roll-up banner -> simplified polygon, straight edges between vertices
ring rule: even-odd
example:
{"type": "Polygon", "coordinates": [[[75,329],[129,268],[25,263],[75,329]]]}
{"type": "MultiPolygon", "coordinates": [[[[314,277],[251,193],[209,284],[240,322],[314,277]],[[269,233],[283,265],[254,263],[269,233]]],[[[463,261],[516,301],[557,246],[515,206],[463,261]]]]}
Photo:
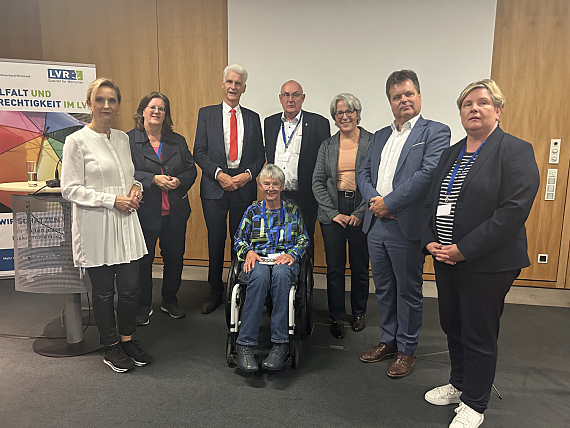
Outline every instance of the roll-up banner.
{"type": "MultiPolygon", "coordinates": [[[[76,116],[90,113],[85,100],[87,87],[96,77],[96,65],[9,59],[0,59],[0,183],[27,181],[26,161],[33,161],[37,163],[38,180],[42,181],[52,179],[61,159],[65,137],[85,125],[76,116]]],[[[0,190],[0,277],[14,277],[12,222],[11,214],[12,206],[11,193],[0,190]]]]}

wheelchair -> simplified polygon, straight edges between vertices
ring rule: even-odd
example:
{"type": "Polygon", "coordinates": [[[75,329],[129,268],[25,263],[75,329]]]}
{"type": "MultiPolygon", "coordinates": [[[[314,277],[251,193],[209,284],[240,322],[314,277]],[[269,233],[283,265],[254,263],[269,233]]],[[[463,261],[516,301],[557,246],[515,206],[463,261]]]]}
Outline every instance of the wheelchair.
{"type": "MultiPolygon", "coordinates": [[[[301,345],[301,341],[311,335],[312,329],[311,313],[313,298],[313,266],[306,254],[301,261],[299,275],[296,281],[292,285],[289,292],[289,320],[288,324],[289,334],[289,361],[293,368],[299,368],[301,345]]],[[[226,359],[229,367],[237,366],[236,342],[239,331],[246,294],[247,283],[240,278],[240,273],[243,267],[243,263],[237,257],[232,260],[227,280],[225,310],[227,327],[229,331],[226,346],[226,359]]],[[[269,314],[271,314],[272,306],[271,298],[268,292],[266,304],[269,314]]]]}

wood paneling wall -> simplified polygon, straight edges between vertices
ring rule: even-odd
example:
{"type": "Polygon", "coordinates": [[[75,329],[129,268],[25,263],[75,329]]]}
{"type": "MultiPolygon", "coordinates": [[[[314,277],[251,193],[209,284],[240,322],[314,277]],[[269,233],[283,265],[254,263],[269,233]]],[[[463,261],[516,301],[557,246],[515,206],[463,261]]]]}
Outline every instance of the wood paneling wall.
{"type": "Polygon", "coordinates": [[[521,272],[519,283],[564,288],[568,256],[568,238],[562,241],[563,231],[568,235],[568,220],[563,221],[568,188],[568,167],[570,159],[570,122],[567,110],[567,101],[570,97],[570,85],[568,81],[568,73],[570,69],[570,3],[566,0],[498,0],[491,76],[499,85],[506,98],[506,107],[503,113],[501,126],[506,131],[533,144],[541,179],[541,184],[532,211],[526,224],[529,244],[529,255],[532,265],[521,272]],[[548,168],[559,170],[555,201],[544,201],[548,168]],[[551,138],[561,138],[560,164],[548,165],[551,138]],[[548,254],[548,264],[537,264],[538,254],[548,254]]]}
{"type": "MultiPolygon", "coordinates": [[[[227,7],[226,0],[179,0],[177,1],[159,1],[157,12],[158,18],[160,89],[171,99],[173,121],[175,125],[175,130],[185,136],[192,153],[194,144],[198,112],[200,107],[222,102],[223,96],[221,86],[223,69],[227,64],[227,7]]],[[[202,171],[198,168],[199,174],[195,184],[188,193],[192,211],[188,224],[185,258],[197,263],[206,264],[208,259],[207,234],[199,194],[199,185],[202,171]]],[[[229,237],[226,246],[226,260],[230,260],[229,237]]]]}
{"type": "Polygon", "coordinates": [[[40,0],[41,36],[44,61],[91,63],[96,65],[98,77],[107,77],[116,81],[120,88],[122,97],[120,116],[116,120],[114,126],[126,132],[134,127],[132,117],[139,103],[141,96],[159,88],[157,37],[156,0],[140,0],[136,2],[120,0],[40,0]]]}
{"type": "Polygon", "coordinates": [[[41,37],[41,32],[39,0],[0,0],[0,58],[38,60],[43,60],[41,37]]]}

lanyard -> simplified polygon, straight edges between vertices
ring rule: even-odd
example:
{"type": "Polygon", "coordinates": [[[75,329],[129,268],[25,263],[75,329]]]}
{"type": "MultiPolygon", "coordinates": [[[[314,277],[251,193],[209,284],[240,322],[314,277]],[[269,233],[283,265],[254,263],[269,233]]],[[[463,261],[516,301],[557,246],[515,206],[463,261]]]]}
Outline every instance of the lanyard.
{"type": "MultiPolygon", "coordinates": [[[[263,200],[262,205],[262,214],[265,220],[265,222],[268,226],[268,236],[272,246],[276,248],[279,240],[279,233],[283,228],[283,226],[278,226],[274,232],[273,229],[273,216],[267,217],[267,212],[266,207],[265,200],[263,200]]],[[[281,199],[281,204],[279,214],[279,222],[282,224],[284,221],[285,214],[284,213],[283,202],[281,199]]]]}
{"type": "Polygon", "coordinates": [[[299,120],[289,138],[287,140],[286,135],[284,129],[284,123],[282,120],[281,128],[282,136],[285,147],[285,150],[287,150],[293,136],[294,135],[297,128],[302,121],[303,112],[301,110],[301,114],[299,120]]]}
{"type": "Polygon", "coordinates": [[[486,139],[479,147],[471,156],[465,165],[459,170],[461,162],[466,150],[466,143],[462,148],[455,163],[454,168],[447,187],[446,192],[445,202],[449,202],[449,197],[451,194],[452,187],[457,174],[461,174],[465,169],[474,159],[477,155],[485,143],[486,139]]]}

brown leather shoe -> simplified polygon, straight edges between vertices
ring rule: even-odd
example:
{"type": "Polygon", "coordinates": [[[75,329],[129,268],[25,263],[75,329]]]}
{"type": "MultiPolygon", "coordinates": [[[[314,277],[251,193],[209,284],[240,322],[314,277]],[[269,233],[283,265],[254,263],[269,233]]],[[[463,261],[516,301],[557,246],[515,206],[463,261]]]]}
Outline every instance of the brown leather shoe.
{"type": "Polygon", "coordinates": [[[383,342],[380,342],[378,345],[370,349],[361,355],[360,359],[362,362],[371,363],[380,361],[384,358],[396,354],[398,350],[396,345],[390,346],[383,342]]]}
{"type": "Polygon", "coordinates": [[[394,357],[395,358],[389,369],[387,371],[388,376],[395,378],[403,377],[409,374],[413,365],[415,361],[415,355],[405,355],[399,350],[394,357]]]}

